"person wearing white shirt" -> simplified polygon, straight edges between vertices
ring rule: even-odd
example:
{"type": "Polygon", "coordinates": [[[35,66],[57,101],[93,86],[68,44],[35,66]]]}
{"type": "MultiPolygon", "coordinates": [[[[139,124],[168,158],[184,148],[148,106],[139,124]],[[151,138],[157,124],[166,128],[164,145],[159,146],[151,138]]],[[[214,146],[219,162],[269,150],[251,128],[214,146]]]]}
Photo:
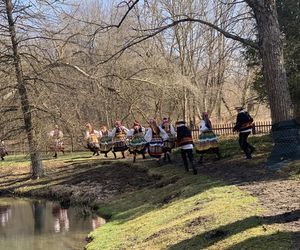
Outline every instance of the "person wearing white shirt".
{"type": "Polygon", "coordinates": [[[218,142],[218,138],[212,129],[212,124],[208,116],[208,112],[203,112],[202,115],[202,119],[200,123],[199,133],[199,137],[197,142],[195,143],[196,153],[200,153],[200,163],[202,163],[204,155],[204,154],[208,153],[209,154],[211,153],[216,154],[216,159],[218,160],[221,158],[219,150],[218,142]]]}
{"type": "Polygon", "coordinates": [[[168,135],[168,139],[165,141],[164,142],[163,152],[164,154],[164,160],[168,160],[168,162],[171,162],[171,158],[170,157],[172,149],[175,147],[176,133],[174,126],[171,124],[168,118],[163,118],[162,124],[160,126],[161,128],[165,130],[165,131],[168,135]]]}
{"type": "Polygon", "coordinates": [[[113,138],[113,145],[112,152],[114,153],[115,159],[116,157],[116,152],[121,152],[122,154],[122,158],[125,158],[125,153],[124,153],[128,148],[127,144],[126,135],[127,134],[129,130],[124,126],[121,123],[121,121],[117,121],[115,122],[115,126],[112,130],[110,134],[113,138]]]}
{"type": "Polygon", "coordinates": [[[165,142],[168,138],[168,135],[161,127],[157,125],[157,123],[155,119],[150,119],[149,122],[150,127],[148,129],[145,135],[145,139],[148,143],[148,153],[151,157],[155,158],[160,159],[163,153],[164,140],[165,142]]]}
{"type": "Polygon", "coordinates": [[[57,153],[61,151],[63,154],[64,152],[63,134],[63,132],[59,129],[58,125],[55,125],[53,130],[51,132],[50,130],[49,136],[50,136],[52,140],[50,148],[51,149],[54,151],[54,155],[53,157],[57,158],[57,153]]]}
{"type": "Polygon", "coordinates": [[[145,135],[145,128],[141,126],[139,122],[135,121],[133,125],[132,129],[129,130],[127,134],[127,138],[129,139],[128,147],[129,145],[129,151],[132,155],[133,153],[133,162],[137,161],[136,160],[136,156],[137,154],[141,154],[143,157],[144,160],[145,158],[145,154],[147,142],[144,137],[145,135]]]}
{"type": "Polygon", "coordinates": [[[93,155],[95,155],[99,156],[99,149],[100,151],[99,143],[99,139],[98,141],[99,135],[99,131],[95,130],[91,124],[89,123],[87,123],[86,126],[85,136],[84,138],[87,142],[87,146],[93,153],[93,155]]]}

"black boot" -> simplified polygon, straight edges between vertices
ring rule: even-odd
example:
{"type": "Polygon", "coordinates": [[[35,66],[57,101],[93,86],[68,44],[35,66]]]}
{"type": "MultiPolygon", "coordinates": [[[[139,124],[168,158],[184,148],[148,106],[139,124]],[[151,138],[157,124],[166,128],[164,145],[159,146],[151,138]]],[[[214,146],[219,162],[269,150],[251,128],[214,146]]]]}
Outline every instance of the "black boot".
{"type": "Polygon", "coordinates": [[[199,164],[202,164],[203,162],[203,155],[201,155],[199,159],[199,164]]]}
{"type": "Polygon", "coordinates": [[[248,147],[245,151],[246,159],[252,159],[252,154],[251,156],[252,151],[250,147],[248,147]]]}
{"type": "Polygon", "coordinates": [[[188,165],[184,165],[186,172],[189,172],[189,168],[188,165]]]}
{"type": "Polygon", "coordinates": [[[169,163],[171,163],[170,153],[166,153],[168,154],[166,155],[169,163]]]}
{"type": "Polygon", "coordinates": [[[192,162],[191,161],[191,165],[193,170],[193,174],[196,175],[197,175],[197,170],[192,162]]]}
{"type": "Polygon", "coordinates": [[[167,153],[164,153],[163,160],[164,163],[166,161],[166,157],[167,153]]]}
{"type": "Polygon", "coordinates": [[[53,157],[56,158],[57,158],[57,154],[56,151],[53,157]]]}

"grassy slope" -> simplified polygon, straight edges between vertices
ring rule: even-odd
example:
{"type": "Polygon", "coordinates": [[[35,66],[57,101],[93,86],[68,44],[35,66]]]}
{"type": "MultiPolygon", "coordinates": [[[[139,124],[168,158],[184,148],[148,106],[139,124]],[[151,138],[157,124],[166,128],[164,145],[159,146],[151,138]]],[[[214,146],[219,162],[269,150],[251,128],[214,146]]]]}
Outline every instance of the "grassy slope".
{"type": "MultiPolygon", "coordinates": [[[[160,185],[118,197],[108,204],[104,204],[99,207],[99,213],[111,217],[108,223],[90,234],[93,241],[87,245],[87,250],[110,249],[213,249],[289,249],[289,243],[291,234],[280,232],[278,227],[274,225],[263,225],[262,218],[263,209],[258,204],[256,199],[232,185],[227,185],[217,180],[213,180],[201,175],[194,176],[183,171],[183,167],[178,164],[174,165],[166,165],[162,167],[155,167],[147,164],[143,167],[149,168],[149,173],[164,176],[160,185]]],[[[271,140],[267,137],[251,138],[259,152],[263,155],[270,146],[271,140]]],[[[221,146],[224,156],[231,158],[236,153],[240,153],[235,143],[224,141],[221,146]]]]}
{"type": "MultiPolygon", "coordinates": [[[[100,213],[111,217],[108,223],[90,234],[94,240],[87,246],[88,250],[111,249],[290,249],[289,244],[291,233],[280,232],[276,225],[263,225],[262,218],[263,209],[259,207],[255,198],[233,186],[229,186],[217,180],[210,179],[202,175],[194,176],[190,173],[185,173],[182,166],[178,164],[157,167],[147,161],[143,167],[148,169],[151,174],[164,176],[160,183],[150,188],[141,190],[137,192],[125,194],[116,198],[108,204],[99,205],[100,213]]],[[[44,165],[60,166],[66,164],[79,163],[88,161],[89,152],[62,156],[55,160],[49,155],[44,157],[44,165]]],[[[11,168],[13,173],[25,171],[23,166],[30,166],[28,157],[11,155],[6,157],[4,162],[0,162],[0,168],[11,168]]],[[[271,143],[268,137],[253,137],[249,139],[256,144],[258,157],[253,158],[253,162],[263,162],[271,143]]],[[[232,140],[222,140],[221,145],[222,153],[225,157],[230,159],[237,154],[241,155],[236,138],[232,140]]],[[[292,163],[291,167],[295,169],[293,178],[299,178],[299,163],[292,163]]],[[[142,160],[138,159],[139,164],[143,164],[142,160]]]]}

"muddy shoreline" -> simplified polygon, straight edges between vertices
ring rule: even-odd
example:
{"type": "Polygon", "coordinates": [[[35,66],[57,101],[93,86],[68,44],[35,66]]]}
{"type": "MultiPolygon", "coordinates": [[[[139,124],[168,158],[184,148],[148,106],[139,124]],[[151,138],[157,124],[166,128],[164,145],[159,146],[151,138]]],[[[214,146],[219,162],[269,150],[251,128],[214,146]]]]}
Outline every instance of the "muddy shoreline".
{"type": "Polygon", "coordinates": [[[0,196],[36,198],[45,199],[59,202],[65,206],[71,206],[75,205],[86,206],[96,210],[98,204],[109,202],[114,197],[123,193],[132,192],[150,186],[157,185],[160,181],[162,177],[148,174],[148,170],[140,166],[134,165],[127,161],[112,161],[98,160],[92,163],[79,163],[61,166],[46,166],[46,177],[41,179],[35,180],[30,180],[30,169],[26,167],[18,169],[18,173],[13,173],[13,170],[9,169],[5,170],[1,169],[0,196]]]}
{"type": "MultiPolygon", "coordinates": [[[[150,159],[132,164],[131,160],[113,160],[98,159],[85,163],[77,163],[67,162],[63,164],[60,162],[46,166],[47,175],[44,179],[30,180],[30,167],[19,167],[17,170],[13,168],[1,168],[0,177],[0,196],[14,196],[46,199],[60,202],[64,206],[73,206],[77,205],[82,206],[95,210],[99,205],[108,203],[117,196],[149,187],[159,188],[176,182],[178,177],[170,178],[164,178],[164,176],[149,174],[149,169],[156,167],[164,167],[159,165],[150,159]]],[[[234,185],[258,198],[262,207],[266,210],[265,214],[266,222],[273,220],[272,223],[278,223],[286,232],[299,232],[300,224],[300,180],[290,178],[289,171],[270,172],[264,167],[263,158],[253,161],[246,161],[239,158],[227,159],[219,161],[210,161],[203,164],[197,164],[198,173],[202,175],[211,177],[215,179],[220,180],[229,185],[234,185]]],[[[180,160],[174,158],[174,167],[183,172],[180,160]]],[[[102,217],[109,220],[110,214],[99,214],[102,217]]],[[[300,238],[294,240],[298,242],[300,250],[300,238]]],[[[88,242],[93,239],[86,238],[88,242]]]]}

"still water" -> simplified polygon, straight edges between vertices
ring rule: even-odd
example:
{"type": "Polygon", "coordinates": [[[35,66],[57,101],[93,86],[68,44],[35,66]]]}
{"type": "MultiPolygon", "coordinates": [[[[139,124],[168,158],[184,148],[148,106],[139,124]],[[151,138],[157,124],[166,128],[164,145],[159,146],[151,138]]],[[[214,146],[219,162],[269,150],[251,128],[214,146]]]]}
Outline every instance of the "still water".
{"type": "Polygon", "coordinates": [[[36,200],[7,198],[0,198],[0,250],[72,250],[83,249],[86,244],[85,239],[89,232],[106,223],[101,217],[93,216],[83,217],[81,208],[71,207],[67,209],[63,208],[57,203],[40,200],[36,200]]]}

